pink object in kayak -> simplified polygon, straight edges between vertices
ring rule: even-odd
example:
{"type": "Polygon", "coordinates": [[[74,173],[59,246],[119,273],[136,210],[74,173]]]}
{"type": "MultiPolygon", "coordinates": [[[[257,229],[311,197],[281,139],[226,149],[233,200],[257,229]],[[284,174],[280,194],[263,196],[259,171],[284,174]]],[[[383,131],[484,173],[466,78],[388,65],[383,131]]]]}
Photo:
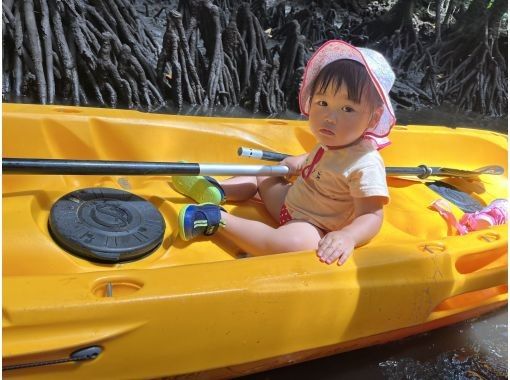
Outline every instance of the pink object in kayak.
{"type": "Polygon", "coordinates": [[[464,214],[458,222],[456,218],[453,214],[448,203],[444,199],[440,199],[433,202],[430,207],[438,211],[443,218],[444,218],[448,225],[456,229],[461,236],[469,232],[479,230],[493,226],[507,223],[508,217],[508,199],[497,199],[493,201],[487,206],[481,210],[476,212],[464,214]]]}

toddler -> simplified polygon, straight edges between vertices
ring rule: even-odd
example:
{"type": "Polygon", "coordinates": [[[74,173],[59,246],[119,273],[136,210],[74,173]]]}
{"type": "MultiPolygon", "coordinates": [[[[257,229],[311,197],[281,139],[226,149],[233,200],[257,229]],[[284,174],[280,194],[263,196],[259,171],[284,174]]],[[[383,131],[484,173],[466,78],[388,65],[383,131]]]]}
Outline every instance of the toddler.
{"type": "Polygon", "coordinates": [[[299,176],[293,184],[283,177],[235,177],[219,183],[210,177],[173,176],[175,189],[202,204],[184,206],[179,213],[179,231],[182,238],[187,241],[201,235],[222,234],[248,254],[258,255],[308,250],[316,250],[318,258],[325,263],[342,265],[351,255],[355,247],[365,244],[377,234],[383,222],[383,207],[389,200],[384,163],[378,150],[389,144],[388,135],[396,120],[388,95],[396,76],[381,53],[365,48],[357,48],[343,41],[331,40],[322,45],[307,63],[299,96],[301,112],[309,118],[309,126],[318,143],[312,151],[304,155],[287,158],[280,163],[289,167],[290,173],[299,176]],[[249,220],[232,215],[219,206],[224,200],[241,201],[251,199],[257,192],[271,216],[278,222],[279,227],[275,228],[259,221],[249,220]]]}

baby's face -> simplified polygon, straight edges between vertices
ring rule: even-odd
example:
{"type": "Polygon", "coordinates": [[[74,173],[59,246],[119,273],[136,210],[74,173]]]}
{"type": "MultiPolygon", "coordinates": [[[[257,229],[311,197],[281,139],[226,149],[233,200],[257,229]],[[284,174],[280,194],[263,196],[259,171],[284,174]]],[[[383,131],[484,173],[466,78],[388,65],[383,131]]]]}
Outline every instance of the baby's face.
{"type": "Polygon", "coordinates": [[[363,97],[360,104],[348,99],[347,88],[343,84],[335,94],[334,88],[330,84],[324,93],[317,93],[312,97],[309,114],[309,121],[312,132],[316,138],[320,143],[329,147],[337,147],[349,144],[355,141],[364,134],[367,128],[373,127],[377,122],[380,115],[380,110],[371,111],[372,109],[363,97]]]}

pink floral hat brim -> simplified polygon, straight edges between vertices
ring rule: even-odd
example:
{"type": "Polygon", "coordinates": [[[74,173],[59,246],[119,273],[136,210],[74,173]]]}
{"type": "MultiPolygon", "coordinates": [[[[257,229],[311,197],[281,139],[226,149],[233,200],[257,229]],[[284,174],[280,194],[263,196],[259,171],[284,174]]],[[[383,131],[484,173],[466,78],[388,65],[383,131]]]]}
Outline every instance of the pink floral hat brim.
{"type": "Polygon", "coordinates": [[[299,102],[301,113],[306,116],[309,116],[310,100],[310,85],[324,67],[331,62],[342,59],[350,59],[359,62],[365,66],[379,94],[383,100],[384,106],[384,110],[378,124],[365,132],[365,138],[370,139],[379,150],[390,144],[388,136],[396,120],[389,96],[389,92],[395,80],[395,75],[389,64],[382,54],[374,50],[365,48],[357,48],[341,40],[330,40],[321,46],[313,55],[308,62],[304,74],[299,95],[299,102]]]}

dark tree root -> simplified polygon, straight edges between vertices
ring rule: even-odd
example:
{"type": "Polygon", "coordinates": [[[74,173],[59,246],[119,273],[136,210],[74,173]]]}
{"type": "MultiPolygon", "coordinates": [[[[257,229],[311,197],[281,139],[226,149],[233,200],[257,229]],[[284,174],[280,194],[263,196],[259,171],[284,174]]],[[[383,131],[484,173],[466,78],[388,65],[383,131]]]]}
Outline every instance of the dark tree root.
{"type": "Polygon", "coordinates": [[[180,0],[177,11],[166,6],[136,11],[131,0],[4,0],[2,10],[3,57],[3,99],[9,102],[25,96],[41,103],[61,102],[76,105],[86,104],[157,111],[171,101],[179,111],[189,104],[194,112],[213,113],[214,108],[241,105],[253,111],[276,115],[288,108],[299,111],[297,97],[305,65],[313,51],[326,40],[340,38],[359,46],[372,47],[387,56],[398,79],[390,95],[399,107],[410,109],[450,102],[463,109],[490,115],[504,115],[507,111],[508,91],[507,87],[506,36],[501,24],[508,0],[437,0],[431,3],[420,0],[396,0],[391,7],[389,0],[322,0],[289,7],[281,0],[269,8],[264,0],[239,1],[233,0],[180,0]],[[165,14],[167,24],[163,41],[142,25],[140,13],[157,21],[165,14]]]}
{"type": "Polygon", "coordinates": [[[421,87],[434,89],[441,99],[449,100],[459,108],[493,116],[501,116],[507,112],[507,106],[508,92],[506,84],[507,72],[507,64],[499,49],[499,24],[507,6],[507,0],[496,0],[489,10],[483,0],[473,0],[463,16],[458,21],[455,29],[448,34],[436,39],[435,43],[427,51],[427,60],[422,66],[429,65],[429,71],[421,83],[421,87]],[[475,22],[481,18],[484,22],[475,22]]]}
{"type": "Polygon", "coordinates": [[[25,0],[23,3],[24,6],[23,11],[25,18],[25,22],[29,47],[35,70],[35,74],[37,83],[37,93],[42,105],[47,103],[47,90],[46,79],[43,68],[43,60],[39,37],[39,32],[36,23],[34,12],[34,5],[32,0],[25,0]]]}
{"type": "Polygon", "coordinates": [[[173,100],[179,110],[185,102],[194,105],[203,105],[211,107],[219,105],[226,107],[240,104],[248,105],[256,112],[260,110],[271,114],[281,112],[285,107],[285,102],[281,100],[282,91],[279,87],[278,70],[273,71],[273,58],[266,44],[267,36],[247,4],[241,4],[238,9],[233,2],[222,2],[223,10],[209,0],[180,1],[179,9],[182,13],[175,11],[168,11],[167,23],[162,50],[158,58],[157,70],[158,83],[173,100]],[[241,30],[237,26],[242,25],[241,30]]]}
{"type": "Polygon", "coordinates": [[[265,26],[273,20],[285,20],[285,12],[281,5],[270,11],[262,1],[240,4],[232,0],[217,1],[217,6],[210,0],[192,0],[179,2],[182,14],[167,9],[167,27],[161,51],[155,58],[158,47],[150,33],[142,27],[136,11],[128,0],[70,0],[63,2],[55,0],[37,0],[41,8],[30,11],[31,0],[27,0],[31,17],[27,18],[24,12],[20,12],[22,22],[15,25],[16,18],[12,11],[15,7],[10,0],[6,0],[2,19],[10,25],[5,32],[9,44],[16,47],[17,54],[3,66],[15,68],[2,89],[5,94],[16,88],[15,95],[29,95],[23,83],[37,83],[35,97],[42,102],[52,102],[55,96],[77,106],[83,103],[145,109],[151,111],[163,106],[162,92],[180,109],[185,103],[213,107],[217,105],[230,106],[241,104],[254,110],[274,114],[282,112],[287,106],[287,98],[281,86],[287,86],[285,92],[295,94],[300,80],[295,77],[305,62],[304,38],[296,34],[289,37],[281,53],[282,59],[267,47],[268,37],[259,21],[265,26]],[[28,40],[35,41],[27,49],[21,36],[29,27],[36,35],[28,40]]]}
{"type": "Polygon", "coordinates": [[[208,63],[208,69],[205,90],[211,105],[220,102],[227,106],[226,95],[224,89],[222,70],[225,68],[223,56],[223,46],[221,36],[220,9],[209,0],[203,0],[200,2],[199,21],[198,26],[202,37],[204,41],[208,63]]]}
{"type": "Polygon", "coordinates": [[[236,63],[237,67],[241,69],[238,73],[240,80],[242,104],[250,105],[254,112],[262,111],[269,114],[275,114],[283,112],[286,107],[285,102],[280,101],[281,88],[279,77],[279,62],[275,62],[275,57],[267,46],[267,36],[254,13],[250,10],[250,6],[246,3],[242,3],[235,17],[236,22],[228,26],[233,29],[229,32],[230,37],[226,36],[226,40],[229,41],[228,52],[234,51],[237,44],[241,47],[239,55],[228,53],[236,63]],[[238,33],[234,31],[239,26],[238,33]]]}
{"type": "Polygon", "coordinates": [[[69,0],[65,1],[51,0],[25,0],[21,2],[4,1],[3,11],[5,46],[10,46],[14,53],[4,58],[4,68],[10,67],[8,75],[9,93],[3,92],[4,99],[8,100],[12,97],[29,96],[43,104],[54,103],[56,98],[75,105],[90,104],[109,105],[150,110],[161,107],[165,103],[157,86],[149,86],[147,82],[156,78],[154,61],[158,46],[142,26],[131,3],[125,0],[104,1],[100,0],[69,0]],[[110,49],[106,57],[104,49],[103,33],[109,33],[110,49]]]}
{"type": "Polygon", "coordinates": [[[48,5],[46,0],[40,0],[41,12],[41,25],[42,39],[44,48],[44,52],[46,65],[45,64],[46,73],[47,87],[48,103],[53,105],[55,98],[55,85],[53,71],[53,57],[52,36],[49,16],[49,12],[48,5]]]}
{"type": "Polygon", "coordinates": [[[118,71],[117,66],[113,64],[111,54],[112,49],[111,44],[112,37],[110,33],[106,32],[102,35],[101,47],[97,61],[97,70],[94,70],[100,81],[106,89],[110,98],[110,104],[117,104],[118,97],[118,93],[124,94],[124,99],[126,103],[132,107],[131,102],[131,92],[129,87],[121,77],[118,71]],[[108,87],[105,87],[107,83],[108,87]]]}
{"type": "Polygon", "coordinates": [[[60,59],[60,62],[62,66],[59,71],[63,74],[64,81],[62,95],[66,99],[70,99],[73,105],[80,105],[79,90],[80,87],[76,67],[76,63],[71,54],[65,35],[61,14],[65,11],[62,7],[58,8],[56,1],[50,1],[49,4],[50,12],[53,16],[52,20],[54,36],[57,44],[57,53],[60,59]]]}
{"type": "Polygon", "coordinates": [[[178,109],[181,109],[184,101],[193,105],[198,104],[202,104],[206,101],[205,96],[205,92],[198,76],[194,61],[191,55],[182,21],[182,15],[176,11],[173,10],[168,13],[166,31],[163,40],[163,47],[159,56],[156,70],[160,86],[164,88],[168,86],[170,89],[171,96],[178,109]]]}
{"type": "Polygon", "coordinates": [[[373,46],[389,58],[396,73],[397,82],[391,96],[402,108],[424,105],[438,105],[445,101],[455,104],[458,108],[495,116],[505,114],[507,110],[508,91],[505,85],[507,76],[506,62],[499,50],[499,24],[507,6],[507,0],[496,0],[489,9],[485,0],[473,0],[467,9],[462,9],[459,1],[452,0],[447,7],[444,23],[441,22],[441,11],[444,1],[438,0],[435,5],[435,34],[429,39],[420,37],[412,20],[413,12],[418,3],[416,0],[399,0],[392,9],[375,20],[357,27],[355,31],[365,30],[370,40],[379,40],[373,46]],[[455,26],[448,28],[446,23],[453,13],[455,6],[461,9],[456,16],[455,26]],[[410,106],[409,99],[413,100],[410,106]]]}
{"type": "Polygon", "coordinates": [[[92,91],[94,98],[98,104],[102,106],[106,106],[100,87],[97,83],[94,75],[86,63],[82,59],[78,59],[78,67],[82,75],[86,78],[91,91],[89,89],[89,93],[92,91]]]}
{"type": "MultiPolygon", "coordinates": [[[[178,57],[179,40],[177,35],[170,22],[168,22],[163,42],[163,48],[158,61],[157,70],[157,74],[162,88],[167,80],[168,82],[172,98],[178,108],[181,109],[183,104],[182,85],[182,69],[178,57]]],[[[192,94],[188,93],[188,96],[193,96],[192,94]]]]}
{"type": "Polygon", "coordinates": [[[296,20],[300,26],[300,32],[312,46],[319,45],[329,39],[336,39],[341,37],[340,30],[334,25],[336,17],[336,13],[335,10],[330,8],[326,13],[326,11],[320,12],[315,3],[312,2],[309,7],[304,8],[304,9],[289,15],[289,21],[296,20]]]}
{"type": "Polygon", "coordinates": [[[253,67],[254,74],[257,75],[257,63],[264,59],[271,63],[272,59],[267,48],[265,40],[265,36],[258,20],[251,11],[248,3],[242,3],[242,4],[237,15],[237,25],[239,28],[239,32],[244,42],[244,44],[248,53],[248,65],[246,69],[248,76],[253,67]]]}
{"type": "Polygon", "coordinates": [[[280,61],[285,62],[285,64],[280,66],[280,70],[279,74],[280,78],[280,88],[288,88],[294,80],[295,72],[298,68],[305,66],[304,51],[304,36],[301,35],[300,31],[300,27],[297,21],[293,19],[286,27],[286,38],[280,53],[280,61]]]}
{"type": "Polygon", "coordinates": [[[222,41],[224,48],[226,62],[229,66],[229,68],[236,79],[236,92],[239,97],[243,97],[246,92],[244,89],[248,88],[250,80],[249,63],[249,57],[244,40],[237,27],[237,23],[234,17],[233,17],[225,29],[222,34],[222,41]]]}
{"type": "Polygon", "coordinates": [[[21,21],[21,17],[19,4],[18,1],[15,5],[15,13],[14,17],[15,29],[14,43],[15,47],[14,70],[14,93],[16,97],[21,96],[21,89],[23,74],[23,24],[21,21]]]}

